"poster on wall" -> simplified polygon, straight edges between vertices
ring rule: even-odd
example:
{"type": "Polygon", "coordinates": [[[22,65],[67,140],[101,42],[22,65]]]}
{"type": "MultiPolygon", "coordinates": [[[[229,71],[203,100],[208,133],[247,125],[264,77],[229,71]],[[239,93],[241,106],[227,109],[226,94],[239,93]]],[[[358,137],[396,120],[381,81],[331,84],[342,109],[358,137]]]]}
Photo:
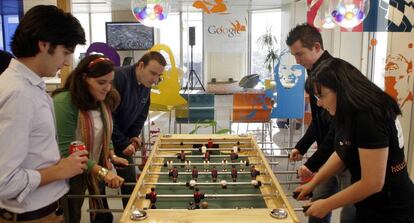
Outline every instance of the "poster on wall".
{"type": "Polygon", "coordinates": [[[404,134],[404,143],[406,150],[408,146],[409,134],[411,121],[413,97],[414,80],[413,73],[414,45],[413,33],[393,33],[391,37],[391,52],[389,52],[385,60],[384,73],[384,81],[385,91],[397,100],[402,111],[401,123],[404,134]]]}
{"type": "Polygon", "coordinates": [[[377,32],[381,31],[392,32],[411,32],[414,24],[414,0],[354,0],[350,1],[340,0],[329,1],[319,0],[307,0],[308,9],[307,14],[307,22],[319,28],[331,29],[338,25],[341,31],[346,32],[377,32]]]}
{"type": "Polygon", "coordinates": [[[271,114],[271,118],[303,118],[304,114],[304,87],[305,81],[306,71],[304,67],[300,65],[295,63],[289,51],[285,51],[280,54],[279,60],[275,66],[274,71],[274,77],[275,83],[274,88],[267,89],[265,93],[267,97],[271,98],[274,103],[273,108],[271,114]]]}

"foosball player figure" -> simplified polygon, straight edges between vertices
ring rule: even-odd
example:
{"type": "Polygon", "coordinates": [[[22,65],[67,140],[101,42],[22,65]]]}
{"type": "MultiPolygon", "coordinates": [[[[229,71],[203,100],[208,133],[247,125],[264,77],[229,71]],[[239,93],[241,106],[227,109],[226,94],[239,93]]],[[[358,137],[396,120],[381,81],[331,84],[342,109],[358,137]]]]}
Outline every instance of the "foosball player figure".
{"type": "Polygon", "coordinates": [[[201,153],[204,154],[207,152],[207,147],[204,145],[202,145],[201,149],[201,153]]]}
{"type": "Polygon", "coordinates": [[[246,161],[244,160],[240,160],[240,171],[243,172],[245,167],[246,167],[246,161]]]}
{"type": "Polygon", "coordinates": [[[209,148],[213,148],[213,142],[211,138],[208,140],[207,147],[209,148]]]}
{"type": "Polygon", "coordinates": [[[170,173],[172,177],[174,183],[177,182],[178,174],[178,172],[177,167],[174,167],[170,173]]]}
{"type": "Polygon", "coordinates": [[[256,170],[255,166],[252,166],[251,169],[251,178],[252,180],[256,180],[256,178],[259,174],[260,176],[260,171],[256,170]]]}
{"type": "Polygon", "coordinates": [[[230,159],[232,163],[235,163],[236,162],[238,158],[238,154],[236,152],[232,151],[230,155],[230,159]]]}
{"type": "Polygon", "coordinates": [[[238,146],[233,146],[232,148],[232,152],[236,153],[239,152],[238,149],[239,151],[238,146]]]}
{"type": "Polygon", "coordinates": [[[184,164],[185,166],[186,171],[189,172],[191,171],[191,161],[190,160],[186,160],[184,164]]]}
{"type": "Polygon", "coordinates": [[[211,156],[209,151],[206,151],[204,154],[204,160],[210,161],[211,156]]]}
{"type": "Polygon", "coordinates": [[[214,166],[211,171],[212,181],[215,182],[217,181],[218,173],[218,172],[215,166],[214,166]]]}
{"type": "Polygon", "coordinates": [[[192,170],[192,178],[193,180],[197,180],[198,176],[198,171],[196,166],[194,166],[192,170]]]}
{"type": "Polygon", "coordinates": [[[234,166],[233,165],[231,172],[231,174],[233,182],[236,182],[237,178],[237,168],[234,166]]]}
{"type": "Polygon", "coordinates": [[[194,197],[194,201],[195,207],[196,209],[200,209],[200,205],[201,199],[204,199],[204,194],[202,194],[199,190],[199,188],[195,188],[195,191],[193,195],[194,197]]]}
{"type": "Polygon", "coordinates": [[[227,171],[227,165],[228,163],[226,159],[223,159],[222,162],[223,171],[227,171]]]}
{"type": "Polygon", "coordinates": [[[177,155],[177,158],[182,162],[184,162],[186,158],[186,154],[185,154],[184,150],[180,150],[182,151],[177,155]]]}
{"type": "Polygon", "coordinates": [[[167,167],[169,172],[171,172],[171,171],[173,167],[173,161],[172,160],[168,160],[164,166],[166,166],[167,167]]]}
{"type": "Polygon", "coordinates": [[[203,163],[205,173],[206,172],[209,170],[209,166],[210,162],[208,160],[204,160],[203,163]]]}
{"type": "Polygon", "coordinates": [[[155,192],[155,188],[151,188],[151,192],[147,194],[146,195],[146,199],[149,199],[151,203],[150,205],[150,209],[156,209],[155,202],[156,204],[157,198],[157,193],[155,192]]]}

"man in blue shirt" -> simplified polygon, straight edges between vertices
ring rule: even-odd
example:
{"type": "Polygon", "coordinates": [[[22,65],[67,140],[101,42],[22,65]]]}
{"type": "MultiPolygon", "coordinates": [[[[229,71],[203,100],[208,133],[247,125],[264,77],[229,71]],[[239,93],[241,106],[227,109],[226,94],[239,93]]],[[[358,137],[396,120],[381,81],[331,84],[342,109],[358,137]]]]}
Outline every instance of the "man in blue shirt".
{"type": "MultiPolygon", "coordinates": [[[[150,102],[150,95],[151,87],[157,84],[166,66],[166,60],[160,53],[152,51],[145,54],[135,65],[120,67],[115,70],[114,86],[121,96],[121,103],[117,108],[113,115],[114,127],[112,139],[116,155],[125,158],[131,163],[132,161],[132,156],[141,145],[141,141],[139,137],[143,126],[148,114],[150,102]]],[[[126,182],[136,182],[136,175],[134,167],[125,167],[127,168],[117,170],[119,176],[123,177],[126,182]]],[[[122,186],[121,189],[122,194],[131,194],[133,190],[133,186],[122,186]]],[[[127,205],[128,199],[124,197],[123,202],[124,207],[127,205]]]]}

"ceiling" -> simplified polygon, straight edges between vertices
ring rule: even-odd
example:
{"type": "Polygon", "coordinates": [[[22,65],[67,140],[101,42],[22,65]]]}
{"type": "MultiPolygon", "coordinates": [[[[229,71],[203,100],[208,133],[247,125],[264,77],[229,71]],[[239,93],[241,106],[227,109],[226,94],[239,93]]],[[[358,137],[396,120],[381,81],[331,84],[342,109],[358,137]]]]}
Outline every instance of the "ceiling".
{"type": "MultiPolygon", "coordinates": [[[[90,12],[94,13],[103,12],[119,11],[130,10],[131,6],[131,0],[72,0],[73,7],[71,11],[78,13],[83,12],[85,13],[90,12]]],[[[255,10],[272,9],[280,7],[282,5],[292,3],[300,0],[224,0],[228,7],[240,7],[247,8],[250,10],[255,10]]],[[[192,7],[194,0],[171,0],[171,12],[186,11],[195,11],[198,10],[192,7]]],[[[140,0],[132,0],[137,2],[140,0]]],[[[209,1],[214,2],[213,0],[209,1]]]]}

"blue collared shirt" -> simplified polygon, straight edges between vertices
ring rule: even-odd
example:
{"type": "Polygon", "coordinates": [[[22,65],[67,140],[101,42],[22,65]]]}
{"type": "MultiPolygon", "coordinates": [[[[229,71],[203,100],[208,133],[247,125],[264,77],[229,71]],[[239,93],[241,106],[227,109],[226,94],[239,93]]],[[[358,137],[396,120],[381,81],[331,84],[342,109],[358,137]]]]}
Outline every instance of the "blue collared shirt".
{"type": "Polygon", "coordinates": [[[56,133],[52,99],[46,92],[46,86],[44,81],[26,66],[13,58],[8,68],[0,77],[0,197],[0,207],[16,213],[22,213],[38,209],[48,205],[60,198],[68,191],[68,186],[66,181],[56,181],[46,185],[39,187],[41,176],[37,170],[55,165],[60,159],[59,149],[56,140],[56,133]]]}

